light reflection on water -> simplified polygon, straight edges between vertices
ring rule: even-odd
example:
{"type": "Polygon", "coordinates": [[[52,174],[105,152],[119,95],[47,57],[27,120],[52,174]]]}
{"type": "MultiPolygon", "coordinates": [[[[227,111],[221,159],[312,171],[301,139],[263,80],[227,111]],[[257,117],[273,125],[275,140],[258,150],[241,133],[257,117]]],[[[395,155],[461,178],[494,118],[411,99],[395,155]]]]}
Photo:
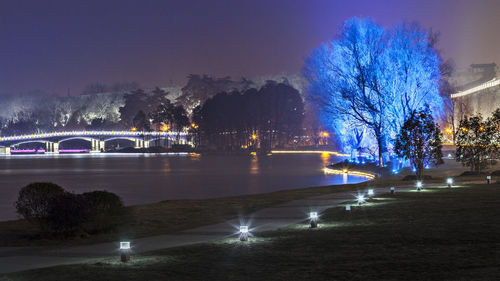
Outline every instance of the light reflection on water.
{"type": "Polygon", "coordinates": [[[324,166],[343,159],[331,155],[311,154],[283,154],[267,156],[263,155],[210,155],[188,154],[83,154],[79,155],[11,156],[0,156],[0,220],[15,218],[13,204],[21,187],[34,181],[50,181],[59,184],[69,191],[79,193],[99,189],[114,192],[121,196],[126,204],[138,204],[156,202],[163,200],[187,198],[205,198],[269,192],[280,190],[325,185],[362,182],[366,179],[344,175],[324,175],[323,170],[324,166]]]}

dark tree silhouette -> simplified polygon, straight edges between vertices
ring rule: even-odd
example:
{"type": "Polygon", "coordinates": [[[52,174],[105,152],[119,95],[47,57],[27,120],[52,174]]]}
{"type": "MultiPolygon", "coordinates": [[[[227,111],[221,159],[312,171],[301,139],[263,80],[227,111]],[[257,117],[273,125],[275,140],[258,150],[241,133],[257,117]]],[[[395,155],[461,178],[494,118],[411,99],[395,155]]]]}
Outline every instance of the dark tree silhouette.
{"type": "Polygon", "coordinates": [[[471,167],[471,171],[480,173],[482,168],[487,167],[488,156],[497,151],[497,147],[495,141],[494,135],[498,129],[495,125],[495,117],[484,121],[481,115],[475,115],[477,116],[466,117],[460,121],[456,134],[456,160],[466,166],[471,167]]]}

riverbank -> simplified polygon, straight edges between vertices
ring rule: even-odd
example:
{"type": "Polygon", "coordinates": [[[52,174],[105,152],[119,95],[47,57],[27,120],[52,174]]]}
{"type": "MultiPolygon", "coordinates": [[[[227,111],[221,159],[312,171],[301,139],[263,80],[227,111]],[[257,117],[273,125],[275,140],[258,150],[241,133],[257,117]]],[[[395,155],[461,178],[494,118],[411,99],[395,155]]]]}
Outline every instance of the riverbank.
{"type": "MultiPolygon", "coordinates": [[[[194,200],[172,200],[149,204],[134,205],[126,207],[125,215],[114,219],[118,226],[115,231],[91,235],[83,234],[75,238],[63,240],[44,238],[37,227],[23,220],[6,221],[0,222],[0,247],[11,246],[32,246],[53,245],[64,246],[85,245],[111,241],[118,241],[122,237],[128,237],[132,239],[157,235],[168,234],[205,225],[220,223],[239,216],[245,216],[258,210],[295,200],[316,196],[348,191],[354,191],[371,187],[378,187],[399,186],[413,184],[413,182],[403,181],[405,171],[398,175],[387,175],[378,179],[357,184],[323,186],[250,195],[194,200]]],[[[447,176],[458,176],[462,171],[456,163],[449,161],[441,168],[428,170],[428,174],[433,174],[433,178],[425,183],[444,183],[447,176]]],[[[477,181],[482,179],[478,176],[462,177],[456,181],[477,181]]]]}
{"type": "Polygon", "coordinates": [[[206,225],[222,222],[238,216],[244,216],[264,208],[299,199],[345,191],[354,191],[372,184],[368,182],[356,184],[315,187],[293,190],[287,190],[262,194],[195,200],[172,200],[156,203],[130,206],[126,207],[125,215],[115,218],[119,227],[113,232],[73,238],[64,240],[48,239],[40,235],[38,228],[24,220],[4,221],[0,223],[0,247],[11,246],[30,246],[53,245],[67,246],[91,244],[110,241],[117,241],[122,237],[136,238],[171,233],[206,225]]]}
{"type": "Polygon", "coordinates": [[[6,280],[164,280],[165,276],[172,280],[402,280],[496,280],[500,277],[499,264],[500,253],[497,248],[497,238],[500,233],[500,226],[496,223],[500,218],[500,201],[499,184],[460,184],[450,190],[442,185],[427,188],[424,192],[400,191],[394,195],[380,194],[363,206],[353,206],[351,213],[346,213],[343,205],[335,206],[321,213],[318,229],[310,229],[307,221],[280,230],[254,234],[247,243],[240,242],[235,236],[213,242],[156,251],[145,254],[133,254],[131,262],[124,264],[115,257],[74,265],[54,267],[9,274],[6,280]]]}

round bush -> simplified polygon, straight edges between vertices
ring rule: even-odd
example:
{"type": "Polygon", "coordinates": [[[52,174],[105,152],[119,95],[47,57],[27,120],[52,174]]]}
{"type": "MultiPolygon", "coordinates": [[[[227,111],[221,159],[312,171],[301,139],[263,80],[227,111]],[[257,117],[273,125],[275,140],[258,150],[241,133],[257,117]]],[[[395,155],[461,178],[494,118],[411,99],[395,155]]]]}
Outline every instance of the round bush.
{"type": "Polygon", "coordinates": [[[93,192],[88,192],[81,194],[88,202],[93,213],[110,215],[119,214],[123,208],[123,204],[121,198],[115,194],[110,192],[104,191],[91,191],[93,192]]]}
{"type": "Polygon", "coordinates": [[[70,193],[64,193],[54,197],[50,201],[47,219],[47,223],[53,233],[58,233],[68,235],[72,234],[77,231],[82,229],[84,223],[88,221],[91,216],[88,201],[81,195],[77,195],[70,193]]]}
{"type": "Polygon", "coordinates": [[[63,188],[56,184],[48,182],[38,182],[36,183],[32,183],[24,187],[19,191],[18,198],[15,204],[16,209],[18,213],[28,220],[32,221],[34,220],[39,221],[47,217],[49,208],[50,200],[54,197],[65,193],[63,188]]]}
{"type": "Polygon", "coordinates": [[[124,207],[122,201],[119,196],[113,193],[105,191],[94,191],[92,192],[83,193],[82,195],[86,200],[89,205],[89,208],[91,212],[91,217],[89,223],[87,227],[88,232],[93,233],[100,232],[106,230],[112,229],[117,225],[118,221],[117,216],[121,215],[124,211],[124,207]]]}

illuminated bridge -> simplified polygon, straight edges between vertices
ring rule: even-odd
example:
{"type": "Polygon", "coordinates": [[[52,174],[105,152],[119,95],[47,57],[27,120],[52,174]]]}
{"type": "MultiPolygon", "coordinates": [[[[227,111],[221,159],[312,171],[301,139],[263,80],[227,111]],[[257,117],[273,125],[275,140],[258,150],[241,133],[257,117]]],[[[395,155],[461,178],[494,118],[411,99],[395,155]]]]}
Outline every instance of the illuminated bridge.
{"type": "Polygon", "coordinates": [[[57,153],[61,152],[81,152],[89,150],[76,150],[72,149],[66,150],[59,149],[60,144],[66,141],[75,140],[84,140],[90,142],[91,146],[90,152],[104,152],[106,149],[106,143],[113,140],[128,140],[133,142],[135,148],[146,148],[150,147],[152,143],[157,145],[168,144],[168,140],[177,140],[177,136],[180,136],[179,144],[188,144],[186,137],[187,133],[181,132],[155,132],[123,131],[65,131],[58,132],[12,136],[4,136],[0,137],[0,154],[10,154],[15,151],[22,151],[17,149],[21,144],[36,143],[40,143],[45,145],[45,150],[23,150],[29,152],[57,153]]]}

